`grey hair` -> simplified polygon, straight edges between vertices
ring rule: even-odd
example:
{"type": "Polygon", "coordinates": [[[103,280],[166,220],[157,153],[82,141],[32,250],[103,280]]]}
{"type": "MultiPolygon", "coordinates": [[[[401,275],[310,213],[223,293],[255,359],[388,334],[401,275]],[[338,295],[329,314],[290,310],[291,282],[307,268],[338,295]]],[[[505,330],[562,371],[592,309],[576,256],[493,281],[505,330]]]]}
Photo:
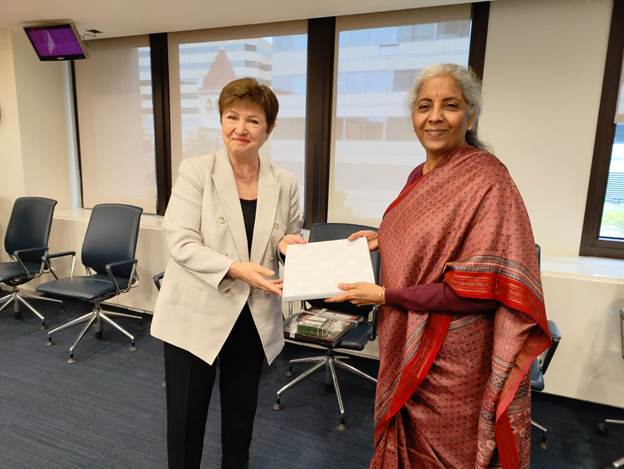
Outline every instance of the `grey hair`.
{"type": "Polygon", "coordinates": [[[421,89],[424,82],[433,78],[446,75],[452,77],[462,92],[463,97],[467,104],[467,113],[472,119],[473,124],[471,130],[467,130],[465,138],[467,143],[480,149],[488,150],[488,146],[480,140],[477,135],[477,125],[481,110],[482,101],[481,86],[481,81],[472,70],[453,63],[446,63],[432,65],[424,68],[414,83],[409,100],[412,114],[421,89]]]}

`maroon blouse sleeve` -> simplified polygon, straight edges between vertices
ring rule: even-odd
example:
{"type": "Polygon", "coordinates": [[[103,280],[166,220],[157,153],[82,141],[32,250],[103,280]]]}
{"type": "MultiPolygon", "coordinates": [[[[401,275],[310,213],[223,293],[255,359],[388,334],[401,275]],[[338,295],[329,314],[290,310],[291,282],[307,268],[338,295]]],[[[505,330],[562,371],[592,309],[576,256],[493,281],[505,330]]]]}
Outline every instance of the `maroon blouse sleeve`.
{"type": "Polygon", "coordinates": [[[385,304],[396,306],[412,311],[437,312],[476,313],[494,311],[498,306],[498,302],[493,300],[473,299],[461,297],[456,294],[450,286],[442,282],[434,283],[401,288],[385,288],[385,304]]]}

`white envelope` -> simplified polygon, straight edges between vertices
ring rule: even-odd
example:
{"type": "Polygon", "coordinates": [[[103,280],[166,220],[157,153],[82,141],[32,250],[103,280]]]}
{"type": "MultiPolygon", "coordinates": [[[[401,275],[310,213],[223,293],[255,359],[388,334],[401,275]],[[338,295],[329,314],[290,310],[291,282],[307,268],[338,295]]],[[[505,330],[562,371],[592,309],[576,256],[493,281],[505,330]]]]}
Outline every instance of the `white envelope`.
{"type": "Polygon", "coordinates": [[[296,244],[288,246],[284,270],[283,301],[289,301],[327,298],[343,292],[337,287],[337,283],[367,282],[374,283],[374,276],[366,238],[359,238],[353,241],[341,240],[315,242],[304,244],[296,244]]]}

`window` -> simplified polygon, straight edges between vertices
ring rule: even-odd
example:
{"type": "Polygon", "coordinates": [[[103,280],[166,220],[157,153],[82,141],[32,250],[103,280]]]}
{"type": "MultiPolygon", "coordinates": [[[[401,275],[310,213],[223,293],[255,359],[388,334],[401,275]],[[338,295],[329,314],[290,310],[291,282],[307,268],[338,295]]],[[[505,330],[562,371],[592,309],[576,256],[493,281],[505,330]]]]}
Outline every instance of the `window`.
{"type": "Polygon", "coordinates": [[[214,152],[223,146],[218,106],[219,95],[224,85],[237,78],[252,77],[272,88],[278,97],[280,107],[274,131],[261,150],[261,154],[298,177],[301,201],[303,207],[306,96],[307,47],[306,22],[298,22],[285,25],[264,25],[252,27],[169,34],[172,147],[172,174],[176,177],[179,161],[184,158],[214,152]]]}
{"type": "Polygon", "coordinates": [[[581,255],[613,257],[624,258],[624,68],[624,2],[613,2],[612,20],[603,81],[602,95],[598,119],[591,173],[580,251],[581,255]]]}
{"type": "Polygon", "coordinates": [[[412,130],[408,101],[408,93],[418,73],[428,65],[441,62],[452,62],[467,66],[470,43],[470,7],[464,6],[414,10],[397,14],[364,15],[360,17],[338,18],[336,26],[338,43],[336,96],[334,109],[333,148],[330,173],[328,220],[373,225],[378,225],[385,209],[397,195],[411,170],[424,160],[425,154],[412,130]]]}
{"type": "Polygon", "coordinates": [[[83,207],[90,208],[99,203],[125,203],[140,206],[148,213],[156,213],[157,195],[154,140],[154,118],[152,108],[152,96],[149,41],[147,36],[93,41],[89,43],[90,59],[76,62],[75,66],[83,198],[83,207]]]}

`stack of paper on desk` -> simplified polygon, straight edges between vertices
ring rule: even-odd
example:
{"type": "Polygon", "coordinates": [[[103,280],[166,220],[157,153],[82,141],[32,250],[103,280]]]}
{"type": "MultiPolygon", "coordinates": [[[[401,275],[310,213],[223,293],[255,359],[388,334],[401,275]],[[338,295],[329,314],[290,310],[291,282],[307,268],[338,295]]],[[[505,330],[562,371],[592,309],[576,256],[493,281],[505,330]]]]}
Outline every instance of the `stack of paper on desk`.
{"type": "Polygon", "coordinates": [[[341,240],[317,242],[288,246],[284,270],[283,301],[289,301],[327,298],[343,292],[336,286],[340,283],[365,282],[374,283],[374,276],[366,238],[359,238],[354,241],[341,240]]]}

